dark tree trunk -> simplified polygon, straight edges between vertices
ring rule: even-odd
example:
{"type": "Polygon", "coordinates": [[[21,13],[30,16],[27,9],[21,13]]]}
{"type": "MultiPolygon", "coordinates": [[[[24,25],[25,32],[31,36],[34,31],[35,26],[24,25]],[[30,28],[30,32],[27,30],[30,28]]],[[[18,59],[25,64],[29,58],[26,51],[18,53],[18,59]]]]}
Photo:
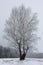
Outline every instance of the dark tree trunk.
{"type": "Polygon", "coordinates": [[[21,48],[21,43],[20,45],[21,41],[20,40],[19,45],[19,50],[20,56],[20,60],[25,60],[26,55],[27,51],[27,48],[26,50],[26,54],[24,49],[24,53],[22,55],[21,48]]]}
{"type": "Polygon", "coordinates": [[[20,56],[20,60],[25,60],[26,53],[25,53],[20,56]]]}

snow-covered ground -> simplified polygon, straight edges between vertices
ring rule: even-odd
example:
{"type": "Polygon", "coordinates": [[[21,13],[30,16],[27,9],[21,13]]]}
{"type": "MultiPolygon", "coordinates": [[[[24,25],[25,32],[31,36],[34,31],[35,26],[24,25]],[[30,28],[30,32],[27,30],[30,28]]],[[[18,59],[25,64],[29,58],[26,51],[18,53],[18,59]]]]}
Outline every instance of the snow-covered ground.
{"type": "Polygon", "coordinates": [[[0,61],[0,65],[43,65],[43,59],[37,59],[31,58],[27,58],[23,61],[20,61],[19,58],[8,58],[4,59],[6,58],[1,58],[0,61]]]}

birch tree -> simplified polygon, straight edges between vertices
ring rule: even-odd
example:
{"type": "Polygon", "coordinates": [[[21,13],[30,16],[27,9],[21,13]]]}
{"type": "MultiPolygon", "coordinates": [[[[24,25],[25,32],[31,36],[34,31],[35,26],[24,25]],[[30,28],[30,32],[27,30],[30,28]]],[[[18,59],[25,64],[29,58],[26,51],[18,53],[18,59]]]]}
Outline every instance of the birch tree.
{"type": "Polygon", "coordinates": [[[20,56],[20,60],[24,60],[28,50],[32,49],[34,47],[32,46],[36,44],[36,41],[38,38],[36,33],[37,27],[38,22],[37,15],[36,13],[32,13],[31,9],[30,8],[26,8],[23,6],[21,6],[17,8],[13,8],[9,18],[7,19],[9,20],[6,20],[5,28],[6,36],[5,34],[6,39],[12,42],[13,45],[14,43],[14,48],[16,44],[18,47],[17,47],[19,50],[20,56]]]}

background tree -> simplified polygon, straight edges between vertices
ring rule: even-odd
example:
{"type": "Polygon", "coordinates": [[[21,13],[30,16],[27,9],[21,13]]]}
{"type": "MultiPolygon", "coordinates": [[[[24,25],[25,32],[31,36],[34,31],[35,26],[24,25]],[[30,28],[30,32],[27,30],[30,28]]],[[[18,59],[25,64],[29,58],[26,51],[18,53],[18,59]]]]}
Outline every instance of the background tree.
{"type": "Polygon", "coordinates": [[[32,49],[34,46],[35,43],[36,45],[36,41],[38,38],[36,34],[37,26],[38,21],[37,16],[37,14],[36,13],[32,13],[30,9],[31,8],[26,8],[23,6],[22,6],[18,8],[14,8],[13,7],[12,12],[9,18],[8,17],[8,21],[7,19],[6,22],[5,27],[6,25],[5,30],[6,34],[5,37],[6,39],[12,42],[13,46],[19,49],[20,56],[20,60],[24,60],[28,50],[32,49]]]}

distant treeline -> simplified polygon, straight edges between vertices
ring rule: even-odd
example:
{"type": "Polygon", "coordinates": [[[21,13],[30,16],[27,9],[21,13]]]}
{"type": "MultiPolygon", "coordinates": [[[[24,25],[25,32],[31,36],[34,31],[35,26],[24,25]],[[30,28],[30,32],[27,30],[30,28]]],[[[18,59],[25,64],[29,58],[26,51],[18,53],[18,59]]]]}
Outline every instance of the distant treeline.
{"type": "Polygon", "coordinates": [[[30,53],[26,56],[29,58],[43,58],[43,53],[30,53]]]}
{"type": "Polygon", "coordinates": [[[0,46],[0,58],[12,58],[19,57],[19,55],[17,51],[11,48],[7,47],[0,46]]]}
{"type": "MultiPolygon", "coordinates": [[[[0,58],[18,58],[19,56],[19,51],[18,50],[13,48],[0,46],[0,58]]],[[[29,58],[43,58],[43,53],[30,53],[28,52],[26,57],[29,58]]]]}

